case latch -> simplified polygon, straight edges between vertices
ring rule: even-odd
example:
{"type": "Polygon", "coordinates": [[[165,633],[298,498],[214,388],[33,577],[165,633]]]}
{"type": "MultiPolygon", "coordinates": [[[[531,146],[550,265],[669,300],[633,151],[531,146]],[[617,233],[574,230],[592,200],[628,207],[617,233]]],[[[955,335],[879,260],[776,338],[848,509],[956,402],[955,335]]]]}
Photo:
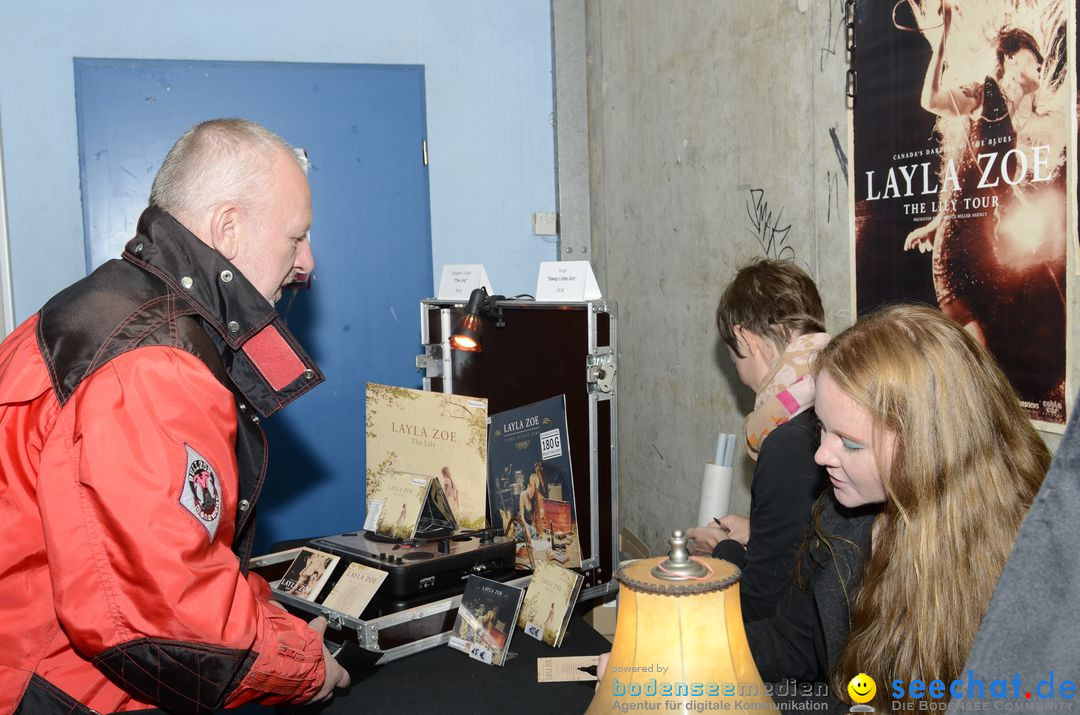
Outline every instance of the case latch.
{"type": "Polygon", "coordinates": [[[609,394],[612,392],[617,368],[615,360],[615,354],[611,348],[599,348],[595,354],[588,355],[586,359],[586,380],[590,394],[595,393],[609,394]]]}
{"type": "Polygon", "coordinates": [[[425,353],[415,357],[416,370],[420,371],[425,371],[425,377],[429,379],[442,377],[443,349],[442,344],[424,344],[425,353]]]}

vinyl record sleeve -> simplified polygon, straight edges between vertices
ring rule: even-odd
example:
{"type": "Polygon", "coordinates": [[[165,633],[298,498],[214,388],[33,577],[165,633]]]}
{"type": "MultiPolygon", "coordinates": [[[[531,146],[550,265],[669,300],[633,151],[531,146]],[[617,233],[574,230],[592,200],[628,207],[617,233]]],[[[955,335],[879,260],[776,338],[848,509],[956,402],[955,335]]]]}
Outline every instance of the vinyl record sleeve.
{"type": "Polygon", "coordinates": [[[477,398],[368,383],[366,390],[366,491],[369,502],[394,472],[409,472],[437,477],[460,527],[479,530],[485,526],[487,458],[487,398],[477,398]]]}
{"type": "Polygon", "coordinates": [[[536,560],[553,561],[566,568],[578,568],[581,564],[581,551],[571,465],[564,396],[555,397],[492,415],[489,446],[489,473],[488,486],[493,522],[507,533],[515,535],[522,545],[519,549],[531,551],[524,565],[534,565],[536,560]],[[553,510],[548,514],[547,508],[550,503],[553,510]]]}

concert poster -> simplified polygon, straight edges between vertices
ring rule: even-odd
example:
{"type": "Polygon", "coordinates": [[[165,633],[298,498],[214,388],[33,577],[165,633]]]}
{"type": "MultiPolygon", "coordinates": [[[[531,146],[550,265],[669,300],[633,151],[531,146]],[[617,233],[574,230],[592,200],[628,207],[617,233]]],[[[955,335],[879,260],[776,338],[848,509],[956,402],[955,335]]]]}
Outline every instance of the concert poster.
{"type": "Polygon", "coordinates": [[[857,0],[852,64],[856,80],[852,113],[853,303],[860,316],[888,302],[914,301],[936,306],[971,332],[997,360],[1016,389],[1024,409],[1040,429],[1062,432],[1066,421],[1067,332],[1069,297],[1066,264],[1069,241],[1075,241],[1075,191],[1069,191],[1074,148],[1075,91],[1067,49],[1074,0],[857,0]]]}

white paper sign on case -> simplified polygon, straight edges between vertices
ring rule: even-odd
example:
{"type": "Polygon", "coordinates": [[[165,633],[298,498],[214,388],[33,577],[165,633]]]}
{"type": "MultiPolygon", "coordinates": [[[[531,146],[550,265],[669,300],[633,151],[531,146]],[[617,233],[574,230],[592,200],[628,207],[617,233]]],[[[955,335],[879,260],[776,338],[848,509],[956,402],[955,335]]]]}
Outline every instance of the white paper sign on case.
{"type": "Polygon", "coordinates": [[[540,264],[536,295],[536,301],[561,302],[577,302],[600,299],[602,296],[589,261],[547,261],[540,264]]]}
{"type": "Polygon", "coordinates": [[[443,268],[436,299],[441,300],[454,300],[467,301],[474,289],[481,287],[485,288],[490,296],[493,292],[485,267],[481,264],[447,264],[443,268]]]}

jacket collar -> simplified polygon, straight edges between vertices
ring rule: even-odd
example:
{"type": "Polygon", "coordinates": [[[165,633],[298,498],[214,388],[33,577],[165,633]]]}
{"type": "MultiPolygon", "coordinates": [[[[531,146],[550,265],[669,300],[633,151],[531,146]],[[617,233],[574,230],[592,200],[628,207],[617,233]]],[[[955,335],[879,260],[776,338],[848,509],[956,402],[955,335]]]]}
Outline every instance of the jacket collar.
{"type": "Polygon", "coordinates": [[[186,301],[200,315],[219,349],[225,367],[236,386],[262,415],[268,416],[323,381],[324,377],[287,328],[275,309],[228,260],[189,231],[168,213],[151,206],[140,217],[136,234],[126,245],[122,258],[155,275],[186,301]]]}

